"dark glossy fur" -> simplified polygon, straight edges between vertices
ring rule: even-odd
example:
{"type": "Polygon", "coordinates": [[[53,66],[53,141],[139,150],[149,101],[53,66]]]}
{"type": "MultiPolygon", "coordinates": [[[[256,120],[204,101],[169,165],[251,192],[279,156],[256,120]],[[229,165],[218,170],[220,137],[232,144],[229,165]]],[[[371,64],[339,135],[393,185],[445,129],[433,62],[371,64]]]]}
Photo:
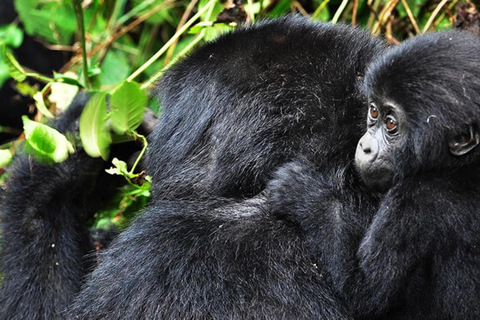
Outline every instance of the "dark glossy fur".
{"type": "MultiPolygon", "coordinates": [[[[113,242],[80,291],[81,260],[86,251],[79,245],[85,242],[78,220],[88,214],[79,203],[90,202],[92,189],[82,186],[92,182],[73,158],[64,164],[48,167],[20,160],[9,184],[7,201],[3,209],[5,250],[3,261],[5,275],[4,286],[0,296],[0,318],[143,319],[349,319],[342,300],[332,294],[328,278],[312,260],[300,227],[281,216],[272,214],[262,192],[277,167],[297,157],[308,159],[318,168],[337,167],[344,172],[345,188],[356,200],[361,184],[356,178],[352,165],[356,142],[361,135],[365,101],[357,87],[368,62],[382,50],[382,44],[364,32],[347,27],[312,23],[300,18],[291,17],[263,23],[228,34],[198,50],[167,73],[160,86],[163,114],[159,124],[151,136],[147,167],[154,180],[154,197],[145,212],[113,242]],[[73,176],[74,180],[66,180],[65,175],[73,176]]],[[[375,197],[361,196],[357,212],[368,213],[375,197]]]]}
{"type": "Polygon", "coordinates": [[[332,158],[343,166],[353,159],[357,142],[363,129],[364,109],[365,101],[358,88],[363,78],[365,66],[382,48],[381,42],[374,39],[366,32],[341,25],[315,24],[304,19],[291,17],[258,25],[254,28],[241,29],[197,50],[187,59],[170,70],[160,84],[160,95],[163,101],[163,120],[154,133],[150,150],[150,172],[156,181],[155,196],[179,198],[183,197],[216,195],[239,198],[259,194],[278,166],[302,155],[316,164],[331,164],[332,158]]]}
{"type": "Polygon", "coordinates": [[[446,32],[419,36],[396,47],[372,64],[365,77],[368,96],[401,107],[406,114],[404,145],[398,150],[393,150],[395,174],[393,185],[382,201],[365,235],[348,222],[355,210],[344,191],[307,163],[286,166],[271,187],[272,201],[277,212],[290,216],[293,221],[300,223],[307,236],[311,251],[316,255],[318,264],[325,267],[337,289],[342,295],[357,319],[480,319],[480,159],[480,151],[478,147],[461,157],[450,154],[447,141],[463,131],[467,124],[480,124],[480,40],[473,35],[457,32],[446,32]],[[363,236],[360,246],[352,246],[351,239],[363,236]],[[357,259],[343,259],[351,255],[357,259]]]}

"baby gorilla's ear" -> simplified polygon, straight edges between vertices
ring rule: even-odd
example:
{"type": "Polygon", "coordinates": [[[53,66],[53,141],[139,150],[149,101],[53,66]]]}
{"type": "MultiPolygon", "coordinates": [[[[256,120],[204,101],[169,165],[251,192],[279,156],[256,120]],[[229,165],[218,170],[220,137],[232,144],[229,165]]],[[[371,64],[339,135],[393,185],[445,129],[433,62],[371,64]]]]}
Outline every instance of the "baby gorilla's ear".
{"type": "Polygon", "coordinates": [[[480,142],[480,131],[477,124],[470,124],[466,132],[452,138],[449,142],[449,148],[451,153],[456,156],[461,156],[466,154],[475,148],[480,142]]]}

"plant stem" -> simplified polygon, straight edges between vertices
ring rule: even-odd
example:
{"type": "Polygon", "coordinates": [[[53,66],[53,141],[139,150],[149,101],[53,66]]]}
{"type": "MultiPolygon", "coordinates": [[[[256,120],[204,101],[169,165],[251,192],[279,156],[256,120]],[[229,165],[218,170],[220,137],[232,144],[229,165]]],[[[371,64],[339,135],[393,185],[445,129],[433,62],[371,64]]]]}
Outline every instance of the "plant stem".
{"type": "Polygon", "coordinates": [[[166,66],[156,73],[146,82],[141,85],[141,89],[145,89],[149,87],[154,83],[173,65],[180,59],[184,56],[196,45],[204,38],[205,34],[205,29],[202,29],[200,33],[180,52],[175,56],[175,58],[170,61],[166,66]]]}
{"type": "Polygon", "coordinates": [[[134,136],[140,140],[143,146],[142,150],[141,151],[131,169],[129,173],[129,174],[133,174],[138,164],[144,155],[148,147],[148,143],[146,138],[142,135],[137,133],[138,132],[133,132],[134,136]]]}
{"type": "Polygon", "coordinates": [[[37,73],[25,73],[25,76],[37,79],[38,80],[48,83],[53,82],[55,82],[56,81],[52,78],[45,76],[42,75],[37,73]]]}
{"type": "Polygon", "coordinates": [[[83,70],[85,83],[85,87],[88,89],[91,89],[91,85],[90,80],[88,73],[88,65],[86,47],[85,31],[83,11],[81,4],[81,0],[74,0],[73,2],[77,20],[77,26],[81,33],[81,40],[80,38],[82,51],[83,66],[83,70]]]}
{"type": "Polygon", "coordinates": [[[344,10],[348,2],[348,0],[343,0],[340,6],[337,10],[334,16],[331,21],[334,25],[335,24],[339,21],[340,17],[344,10]]]}
{"type": "Polygon", "coordinates": [[[127,78],[127,81],[131,81],[133,80],[150,66],[161,56],[165,53],[168,49],[183,33],[187,31],[190,26],[205,12],[214,5],[217,0],[211,0],[203,7],[180,29],[170,38],[168,42],[163,45],[161,49],[156,53],[144,64],[127,78]]]}

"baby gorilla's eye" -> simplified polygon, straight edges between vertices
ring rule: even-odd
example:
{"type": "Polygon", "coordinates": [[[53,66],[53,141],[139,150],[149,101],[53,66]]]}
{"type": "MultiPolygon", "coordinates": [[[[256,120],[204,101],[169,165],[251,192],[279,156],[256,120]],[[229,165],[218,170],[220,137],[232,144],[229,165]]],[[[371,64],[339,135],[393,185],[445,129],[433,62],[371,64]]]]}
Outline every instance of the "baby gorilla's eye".
{"type": "Polygon", "coordinates": [[[371,104],[369,110],[369,117],[372,119],[377,119],[379,115],[379,113],[377,107],[373,104],[371,104]]]}
{"type": "Polygon", "coordinates": [[[390,117],[387,117],[385,122],[386,128],[389,133],[392,133],[396,131],[397,127],[397,122],[394,117],[388,116],[390,117]]]}

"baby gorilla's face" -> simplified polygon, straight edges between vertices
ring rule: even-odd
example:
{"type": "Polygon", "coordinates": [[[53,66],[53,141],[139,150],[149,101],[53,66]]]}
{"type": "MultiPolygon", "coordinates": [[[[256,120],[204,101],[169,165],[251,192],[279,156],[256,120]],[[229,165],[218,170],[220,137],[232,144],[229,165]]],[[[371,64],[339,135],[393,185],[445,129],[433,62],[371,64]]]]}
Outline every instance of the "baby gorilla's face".
{"type": "Polygon", "coordinates": [[[369,107],[367,121],[367,131],[359,141],[356,150],[355,161],[357,169],[366,185],[375,190],[380,191],[387,191],[391,186],[394,173],[394,155],[399,153],[395,151],[403,144],[403,138],[401,122],[403,118],[403,111],[393,103],[387,103],[378,98],[372,99],[369,107]]]}

